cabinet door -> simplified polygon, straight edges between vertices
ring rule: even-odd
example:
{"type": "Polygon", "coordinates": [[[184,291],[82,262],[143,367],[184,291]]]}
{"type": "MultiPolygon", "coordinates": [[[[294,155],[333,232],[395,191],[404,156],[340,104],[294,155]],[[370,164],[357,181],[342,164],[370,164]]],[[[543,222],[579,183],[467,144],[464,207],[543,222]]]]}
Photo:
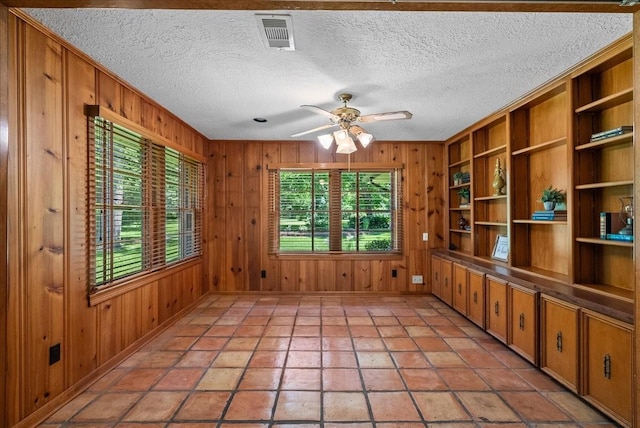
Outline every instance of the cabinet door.
{"type": "Polygon", "coordinates": [[[583,342],[582,365],[584,380],[584,395],[586,399],[624,425],[630,426],[632,418],[632,372],[631,367],[633,358],[632,349],[632,333],[631,326],[589,311],[584,311],[582,324],[583,342]]]}
{"type": "Polygon", "coordinates": [[[488,275],[486,278],[487,286],[487,331],[498,339],[505,343],[507,342],[507,321],[508,317],[507,306],[507,283],[501,280],[488,275]]]}
{"type": "Polygon", "coordinates": [[[441,294],[440,298],[446,303],[450,306],[452,306],[452,296],[453,298],[452,289],[453,289],[452,282],[452,262],[447,260],[442,260],[441,264],[442,266],[442,273],[441,294]]]}
{"type": "Polygon", "coordinates": [[[509,328],[509,346],[518,353],[533,364],[537,364],[537,305],[537,293],[531,290],[518,287],[510,284],[509,291],[510,307],[509,328]]]}
{"type": "Polygon", "coordinates": [[[578,307],[542,294],[540,302],[541,306],[540,341],[541,346],[540,365],[541,369],[575,392],[578,388],[578,307]]]}
{"type": "Polygon", "coordinates": [[[467,315],[467,270],[464,266],[454,263],[453,266],[453,307],[458,311],[464,315],[467,315]]]}
{"type": "Polygon", "coordinates": [[[431,290],[432,294],[438,297],[441,297],[441,284],[442,280],[441,276],[442,274],[441,261],[440,257],[432,256],[432,273],[431,290]]]}
{"type": "Polygon", "coordinates": [[[482,273],[468,268],[468,318],[483,329],[485,326],[485,294],[484,289],[485,275],[482,273]]]}

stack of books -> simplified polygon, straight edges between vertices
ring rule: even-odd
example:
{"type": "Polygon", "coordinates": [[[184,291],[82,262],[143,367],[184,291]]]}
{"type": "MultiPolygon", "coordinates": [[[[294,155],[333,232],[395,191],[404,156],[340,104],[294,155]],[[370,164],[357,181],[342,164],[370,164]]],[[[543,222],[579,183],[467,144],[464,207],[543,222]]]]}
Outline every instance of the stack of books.
{"type": "Polygon", "coordinates": [[[567,221],[567,210],[538,210],[533,212],[532,218],[533,220],[558,221],[567,221]]]}
{"type": "Polygon", "coordinates": [[[633,242],[633,235],[627,234],[623,234],[617,233],[625,226],[620,219],[620,212],[600,212],[600,237],[601,239],[633,242]]]}
{"type": "Polygon", "coordinates": [[[470,181],[470,173],[468,172],[463,172],[461,181],[463,184],[471,182],[470,181]]]}
{"type": "Polygon", "coordinates": [[[633,126],[622,126],[617,128],[597,133],[591,135],[591,142],[600,141],[609,138],[627,133],[633,132],[633,126]]]}

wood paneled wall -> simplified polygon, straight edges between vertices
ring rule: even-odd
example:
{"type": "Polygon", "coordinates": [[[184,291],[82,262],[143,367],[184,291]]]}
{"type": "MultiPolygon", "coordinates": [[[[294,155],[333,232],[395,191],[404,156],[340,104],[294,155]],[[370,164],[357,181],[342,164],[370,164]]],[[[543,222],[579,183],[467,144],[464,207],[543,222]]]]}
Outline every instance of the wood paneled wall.
{"type": "Polygon", "coordinates": [[[277,163],[347,162],[346,155],[336,155],[319,147],[316,142],[272,142],[212,141],[208,147],[207,199],[208,215],[207,219],[206,252],[208,258],[206,278],[212,290],[224,292],[247,291],[320,292],[427,292],[430,274],[427,253],[429,248],[443,247],[443,148],[441,144],[422,142],[375,142],[365,150],[360,150],[351,155],[351,162],[404,163],[404,221],[405,243],[404,256],[398,259],[366,260],[344,257],[329,259],[277,259],[267,255],[268,218],[267,209],[267,165],[277,163]],[[425,285],[411,285],[411,275],[424,275],[425,285]],[[429,232],[430,240],[426,243],[422,239],[423,232],[429,232]],[[266,271],[266,278],[261,278],[261,270],[266,271]],[[391,270],[397,270],[397,276],[393,278],[391,270]]]}
{"type": "MultiPolygon", "coordinates": [[[[139,287],[89,306],[87,296],[87,119],[84,113],[84,104],[100,104],[160,135],[202,155],[207,140],[174,116],[27,18],[3,7],[0,11],[3,50],[0,74],[0,119],[8,117],[8,140],[0,134],[0,220],[8,227],[0,232],[2,239],[7,229],[8,267],[2,268],[0,298],[4,308],[0,322],[2,346],[0,363],[6,358],[6,379],[1,378],[0,403],[4,404],[0,426],[30,426],[125,355],[161,325],[195,302],[205,293],[201,259],[138,279],[139,287]],[[49,349],[60,343],[61,361],[50,364],[49,349]]],[[[3,247],[0,260],[6,260],[3,247]]]]}

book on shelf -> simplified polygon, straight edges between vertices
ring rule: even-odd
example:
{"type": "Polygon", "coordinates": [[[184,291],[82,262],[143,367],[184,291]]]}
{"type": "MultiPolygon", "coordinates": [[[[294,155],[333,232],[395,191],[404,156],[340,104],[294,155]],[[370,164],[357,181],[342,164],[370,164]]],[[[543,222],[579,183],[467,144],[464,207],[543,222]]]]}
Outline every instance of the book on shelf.
{"type": "Polygon", "coordinates": [[[600,141],[609,138],[627,133],[633,132],[633,126],[620,126],[620,127],[592,134],[590,142],[600,141]]]}
{"type": "Polygon", "coordinates": [[[536,210],[532,215],[532,220],[545,220],[566,221],[567,219],[567,210],[536,210]]]}
{"type": "Polygon", "coordinates": [[[600,239],[608,239],[606,235],[617,234],[625,226],[620,220],[620,212],[600,212],[600,239]]]}
{"type": "Polygon", "coordinates": [[[633,235],[622,234],[614,233],[610,233],[606,234],[604,239],[609,240],[622,241],[629,242],[633,242],[633,235]]]}

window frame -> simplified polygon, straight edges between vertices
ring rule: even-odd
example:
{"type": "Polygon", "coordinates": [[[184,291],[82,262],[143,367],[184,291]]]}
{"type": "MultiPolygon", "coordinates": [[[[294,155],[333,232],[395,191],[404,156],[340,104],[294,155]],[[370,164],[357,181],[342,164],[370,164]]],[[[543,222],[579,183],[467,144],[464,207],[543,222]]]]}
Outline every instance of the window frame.
{"type": "MultiPolygon", "coordinates": [[[[202,257],[202,250],[205,189],[206,158],[163,137],[149,131],[137,124],[116,114],[110,110],[96,105],[85,105],[85,112],[88,122],[87,192],[88,222],[87,232],[89,280],[87,286],[90,301],[104,299],[103,295],[121,288],[126,291],[146,277],[155,272],[162,272],[179,265],[196,261],[202,257]],[[143,175],[141,193],[142,202],[144,206],[143,219],[141,223],[142,245],[142,269],[120,277],[110,277],[105,281],[96,283],[96,238],[98,234],[96,219],[97,196],[95,190],[97,168],[95,158],[96,151],[94,124],[96,118],[123,129],[139,138],[144,154],[141,169],[143,175]],[[176,208],[178,231],[171,236],[167,231],[167,199],[166,190],[168,186],[166,163],[171,156],[178,165],[177,177],[178,181],[177,197],[178,201],[176,208]],[[167,253],[169,238],[178,236],[178,258],[169,260],[167,253]],[[190,231],[184,231],[180,228],[187,216],[191,217],[192,222],[190,231]],[[184,240],[189,236],[191,243],[186,254],[184,240]],[[183,200],[183,195],[186,191],[189,195],[188,199],[183,200]]],[[[112,251],[117,241],[112,239],[108,244],[112,251]]],[[[108,200],[107,194],[102,200],[108,200]]]]}
{"type": "MultiPolygon", "coordinates": [[[[405,190],[403,185],[404,177],[404,165],[400,163],[305,163],[299,164],[280,163],[267,165],[268,179],[268,232],[267,243],[269,258],[315,259],[334,259],[348,257],[352,259],[398,259],[404,257],[404,238],[403,203],[405,190]],[[280,171],[321,172],[358,172],[367,173],[379,171],[390,172],[395,178],[392,191],[391,228],[391,239],[392,249],[379,251],[371,250],[348,251],[342,250],[314,251],[280,251],[280,188],[279,181],[280,171]]],[[[329,199],[333,200],[334,205],[341,200],[342,192],[340,188],[340,180],[333,180],[329,183],[329,187],[337,187],[339,194],[336,200],[336,189],[330,190],[329,199]]],[[[337,210],[329,209],[329,223],[334,223],[333,229],[342,216],[342,206],[337,210]]],[[[330,229],[329,234],[335,237],[335,235],[330,229]]],[[[336,248],[333,242],[332,247],[336,248]]],[[[340,225],[340,235],[342,229],[340,225]]]]}

